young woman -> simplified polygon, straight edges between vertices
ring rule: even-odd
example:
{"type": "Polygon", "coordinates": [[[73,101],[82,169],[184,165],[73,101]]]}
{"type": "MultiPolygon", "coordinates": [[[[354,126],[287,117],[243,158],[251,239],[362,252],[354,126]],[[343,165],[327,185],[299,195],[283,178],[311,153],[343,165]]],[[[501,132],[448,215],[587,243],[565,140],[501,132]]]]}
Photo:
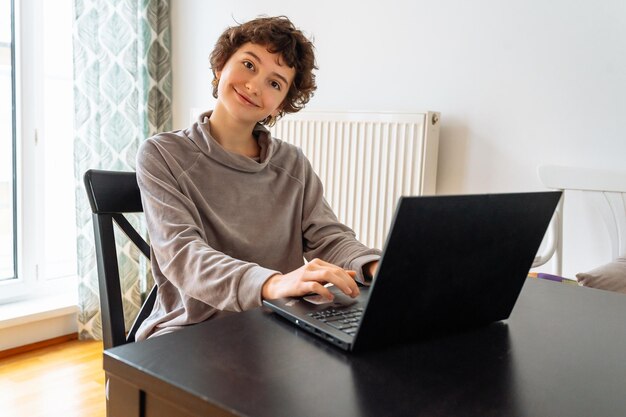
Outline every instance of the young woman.
{"type": "Polygon", "coordinates": [[[213,110],[205,113],[188,129],[158,134],[144,142],[137,153],[137,176],[150,235],[152,272],[159,289],[155,307],[136,334],[138,340],[172,331],[185,325],[201,322],[224,311],[241,311],[261,306],[262,300],[314,293],[332,300],[332,295],[324,285],[331,283],[353,298],[360,293],[355,279],[365,285],[377,267],[380,251],[367,248],[358,242],[353,231],[339,222],[324,199],[322,184],[299,148],[272,137],[264,125],[271,125],[284,114],[296,112],[303,108],[316,88],[313,71],[316,67],[312,43],[285,17],[263,17],[228,29],[220,36],[210,58],[213,72],[213,94],[217,101],[213,110]]]}

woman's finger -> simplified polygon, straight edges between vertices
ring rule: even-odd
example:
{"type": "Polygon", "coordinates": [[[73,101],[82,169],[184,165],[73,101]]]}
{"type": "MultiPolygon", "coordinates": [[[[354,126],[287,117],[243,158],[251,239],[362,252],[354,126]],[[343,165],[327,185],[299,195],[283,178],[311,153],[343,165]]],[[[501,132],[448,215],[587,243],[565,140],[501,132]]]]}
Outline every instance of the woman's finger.
{"type": "Polygon", "coordinates": [[[313,281],[309,281],[305,284],[309,287],[306,290],[307,293],[316,293],[329,300],[333,300],[334,298],[333,294],[324,286],[319,283],[320,282],[313,281]]]}
{"type": "Polygon", "coordinates": [[[308,270],[303,278],[306,280],[314,280],[321,283],[330,283],[336,286],[347,295],[354,297],[356,297],[359,293],[358,287],[351,274],[347,271],[333,265],[329,267],[317,265],[313,265],[308,270]]]}

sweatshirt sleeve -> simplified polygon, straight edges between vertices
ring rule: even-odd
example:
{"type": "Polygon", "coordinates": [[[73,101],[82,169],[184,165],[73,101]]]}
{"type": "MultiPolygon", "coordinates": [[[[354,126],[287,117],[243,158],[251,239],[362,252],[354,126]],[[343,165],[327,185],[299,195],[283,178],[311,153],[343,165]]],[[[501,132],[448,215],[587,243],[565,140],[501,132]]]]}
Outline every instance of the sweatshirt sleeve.
{"type": "Polygon", "coordinates": [[[363,271],[363,266],[368,263],[380,259],[381,251],[376,249],[371,249],[360,243],[356,238],[354,231],[340,222],[323,196],[323,186],[319,177],[315,174],[309,161],[302,155],[304,162],[304,188],[303,217],[302,222],[305,257],[308,260],[319,258],[348,270],[353,270],[357,272],[356,280],[363,284],[370,284],[363,271]]]}
{"type": "MultiPolygon", "coordinates": [[[[149,234],[152,253],[162,274],[182,293],[220,310],[239,311],[250,309],[262,305],[261,292],[262,286],[268,278],[277,272],[258,265],[233,258],[209,246],[202,225],[200,213],[192,200],[182,192],[178,180],[185,172],[177,167],[170,155],[153,140],[149,139],[140,146],[137,159],[137,179],[140,190],[149,234]]],[[[193,165],[194,161],[190,160],[189,165],[193,165]]]]}

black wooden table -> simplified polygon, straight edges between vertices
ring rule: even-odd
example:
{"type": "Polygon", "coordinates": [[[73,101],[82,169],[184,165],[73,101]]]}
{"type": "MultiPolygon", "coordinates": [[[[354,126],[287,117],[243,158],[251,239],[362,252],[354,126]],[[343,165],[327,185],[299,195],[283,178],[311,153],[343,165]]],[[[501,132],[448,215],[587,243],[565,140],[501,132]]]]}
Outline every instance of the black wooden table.
{"type": "Polygon", "coordinates": [[[282,319],[262,309],[227,316],[146,341],[125,345],[105,351],[104,368],[111,381],[108,414],[112,416],[197,416],[222,415],[273,416],[626,416],[626,295],[532,279],[528,279],[510,319],[481,329],[378,351],[355,354],[346,353],[297,329],[282,319]]]}

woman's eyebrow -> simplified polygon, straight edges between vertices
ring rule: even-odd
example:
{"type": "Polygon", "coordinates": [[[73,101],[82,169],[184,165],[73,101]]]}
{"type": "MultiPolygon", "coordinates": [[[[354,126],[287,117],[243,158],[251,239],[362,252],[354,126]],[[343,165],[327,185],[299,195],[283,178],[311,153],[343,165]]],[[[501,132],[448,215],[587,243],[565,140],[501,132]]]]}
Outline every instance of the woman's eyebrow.
{"type": "MultiPolygon", "coordinates": [[[[244,51],[244,53],[253,57],[258,63],[262,64],[262,61],[259,56],[254,53],[255,52],[248,51],[244,51]]],[[[285,85],[289,85],[289,83],[286,78],[282,75],[274,71],[273,70],[272,74],[283,81],[285,85]]]]}

